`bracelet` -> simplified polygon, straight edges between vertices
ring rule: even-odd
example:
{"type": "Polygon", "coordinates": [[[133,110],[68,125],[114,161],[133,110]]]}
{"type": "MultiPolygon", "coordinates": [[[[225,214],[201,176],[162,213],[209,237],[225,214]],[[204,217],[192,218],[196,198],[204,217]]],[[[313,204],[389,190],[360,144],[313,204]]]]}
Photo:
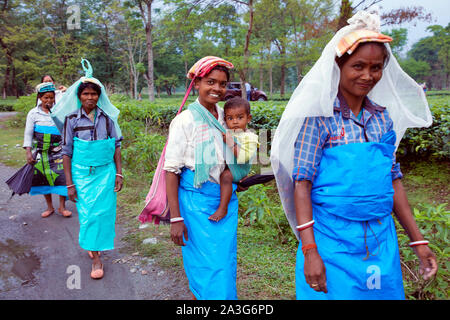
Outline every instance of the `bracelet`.
{"type": "Polygon", "coordinates": [[[67,186],[67,188],[74,187],[75,187],[75,184],[70,184],[72,185],[67,186]]]}
{"type": "Polygon", "coordinates": [[[305,255],[307,251],[313,249],[317,248],[317,247],[316,243],[312,243],[302,246],[302,251],[304,255],[305,255]]]}
{"type": "Polygon", "coordinates": [[[182,217],[174,217],[176,218],[172,218],[170,219],[170,223],[181,222],[179,221],[184,221],[184,218],[182,217]]]}
{"type": "Polygon", "coordinates": [[[429,243],[429,241],[423,240],[419,241],[417,241],[409,243],[409,246],[412,247],[418,246],[421,245],[428,245],[429,243]]]}
{"type": "Polygon", "coordinates": [[[124,178],[123,175],[119,174],[116,174],[116,176],[118,176],[122,178],[123,179],[124,178]]]}
{"type": "Polygon", "coordinates": [[[315,222],[316,221],[312,220],[304,224],[297,226],[296,227],[297,230],[300,231],[304,230],[312,226],[315,222]]]}

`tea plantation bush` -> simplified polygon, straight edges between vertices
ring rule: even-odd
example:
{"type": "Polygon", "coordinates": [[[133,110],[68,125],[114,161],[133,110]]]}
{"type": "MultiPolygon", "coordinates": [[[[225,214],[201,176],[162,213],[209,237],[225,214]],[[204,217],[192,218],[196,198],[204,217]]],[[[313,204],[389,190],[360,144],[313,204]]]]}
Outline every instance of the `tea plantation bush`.
{"type": "MultiPolygon", "coordinates": [[[[398,157],[404,157],[418,156],[421,157],[434,157],[440,159],[450,159],[450,146],[449,142],[450,128],[450,96],[434,94],[428,98],[433,118],[433,123],[431,127],[427,128],[413,128],[407,130],[402,140],[398,149],[398,157]]],[[[167,129],[169,126],[179,107],[180,102],[175,99],[168,103],[163,100],[161,102],[151,103],[148,101],[140,101],[124,99],[120,96],[113,95],[111,99],[116,106],[121,110],[121,116],[122,121],[130,121],[135,120],[142,121],[147,126],[154,126],[167,129]]],[[[267,102],[252,102],[251,106],[252,120],[249,127],[256,130],[263,129],[269,130],[276,128],[278,124],[285,106],[286,102],[271,101],[267,102]]]]}
{"type": "MultiPolygon", "coordinates": [[[[433,124],[428,128],[412,128],[407,130],[399,146],[397,153],[398,157],[417,157],[426,158],[430,157],[448,160],[450,159],[450,95],[433,92],[428,99],[433,118],[433,124]]],[[[122,95],[112,95],[110,98],[113,104],[120,109],[121,113],[119,119],[121,126],[124,131],[125,141],[133,141],[137,134],[145,128],[145,132],[155,128],[167,130],[179,107],[181,98],[163,99],[157,99],[154,103],[147,100],[134,100],[122,95]]],[[[269,130],[276,129],[287,101],[269,101],[267,102],[252,102],[252,121],[248,127],[257,130],[264,129],[269,130]]],[[[13,104],[14,110],[22,113],[14,120],[16,125],[23,125],[28,111],[35,106],[36,94],[21,97],[13,104]]],[[[191,96],[188,100],[187,105],[196,98],[191,96]]]]}

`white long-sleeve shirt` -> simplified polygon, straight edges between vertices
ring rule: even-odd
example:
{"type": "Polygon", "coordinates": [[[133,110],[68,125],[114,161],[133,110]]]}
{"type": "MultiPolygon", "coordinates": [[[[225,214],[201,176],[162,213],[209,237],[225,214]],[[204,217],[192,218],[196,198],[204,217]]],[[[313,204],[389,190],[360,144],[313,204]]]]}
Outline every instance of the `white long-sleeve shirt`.
{"type": "MultiPolygon", "coordinates": [[[[170,124],[168,141],[166,149],[165,160],[163,169],[167,171],[179,174],[184,166],[185,167],[191,170],[195,171],[195,138],[198,134],[193,116],[190,110],[185,110],[175,117],[170,124]]],[[[222,173],[226,166],[223,154],[223,140],[222,136],[219,132],[214,136],[215,140],[215,147],[218,164],[210,170],[210,176],[209,181],[216,183],[220,183],[220,174],[222,173]]],[[[226,125],[224,121],[224,112],[220,107],[216,106],[219,123],[226,128],[226,125]]]]}
{"type": "Polygon", "coordinates": [[[32,147],[33,140],[34,130],[35,125],[46,126],[55,126],[55,125],[49,113],[45,113],[39,105],[28,112],[24,134],[24,139],[23,148],[32,147]]]}

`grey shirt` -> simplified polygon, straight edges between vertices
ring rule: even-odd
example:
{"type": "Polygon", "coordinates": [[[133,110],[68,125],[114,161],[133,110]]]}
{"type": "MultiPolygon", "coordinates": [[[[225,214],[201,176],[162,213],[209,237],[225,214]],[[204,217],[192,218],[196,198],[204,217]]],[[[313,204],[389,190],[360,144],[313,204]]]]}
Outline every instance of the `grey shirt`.
{"type": "Polygon", "coordinates": [[[118,137],[114,123],[101,109],[97,107],[97,113],[94,124],[83,109],[81,108],[74,112],[66,116],[64,124],[62,137],[63,141],[62,146],[62,154],[72,157],[73,151],[73,138],[76,137],[80,139],[88,141],[99,140],[106,140],[108,137],[116,139],[116,148],[120,147],[123,137],[118,137]]]}

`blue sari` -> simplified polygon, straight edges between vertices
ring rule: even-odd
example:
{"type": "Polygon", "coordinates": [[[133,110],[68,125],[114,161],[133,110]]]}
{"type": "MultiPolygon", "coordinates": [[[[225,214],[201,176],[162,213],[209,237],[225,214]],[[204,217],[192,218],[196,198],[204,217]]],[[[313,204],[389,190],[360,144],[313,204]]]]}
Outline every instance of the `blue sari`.
{"type": "Polygon", "coordinates": [[[203,183],[200,188],[194,188],[194,171],[184,168],[181,174],[178,194],[180,213],[188,230],[188,241],[184,240],[186,244],[182,249],[184,267],[189,283],[190,289],[197,299],[206,300],[237,300],[236,280],[237,260],[237,235],[238,213],[238,201],[235,191],[237,186],[233,183],[233,193],[228,206],[228,214],[217,223],[208,219],[218,208],[220,201],[220,185],[209,181],[203,183]]]}
{"type": "Polygon", "coordinates": [[[391,174],[392,158],[395,147],[391,139],[392,144],[370,142],[349,144],[324,150],[321,160],[318,175],[312,186],[311,197],[313,207],[314,233],[319,253],[325,265],[328,293],[316,292],[306,283],[304,273],[304,258],[300,244],[297,253],[296,276],[296,299],[335,299],[339,300],[404,299],[404,293],[397,237],[394,222],[391,214],[393,207],[393,191],[391,174]]]}

